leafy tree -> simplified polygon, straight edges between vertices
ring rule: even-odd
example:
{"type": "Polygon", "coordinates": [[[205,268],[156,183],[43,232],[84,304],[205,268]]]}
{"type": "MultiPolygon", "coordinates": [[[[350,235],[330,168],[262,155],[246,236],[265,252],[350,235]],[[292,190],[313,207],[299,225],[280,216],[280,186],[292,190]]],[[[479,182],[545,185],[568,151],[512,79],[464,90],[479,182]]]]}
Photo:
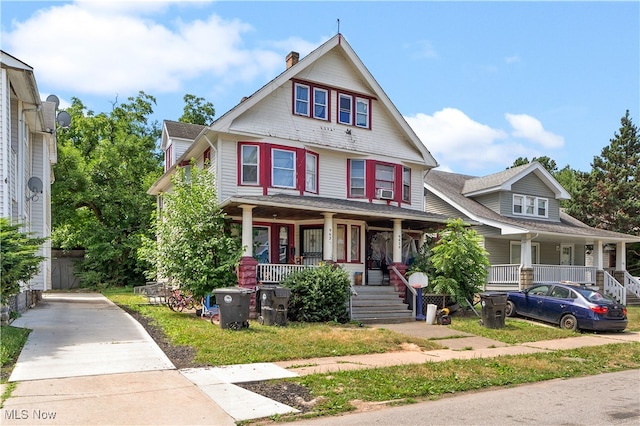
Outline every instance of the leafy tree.
{"type": "Polygon", "coordinates": [[[194,96],[190,94],[186,94],[183,99],[185,103],[182,116],[178,120],[178,121],[187,123],[205,125],[210,125],[213,121],[215,114],[215,109],[212,103],[208,102],[205,102],[204,98],[194,96]]]}
{"type": "Polygon", "coordinates": [[[242,255],[241,239],[238,233],[231,232],[229,221],[218,205],[213,174],[208,169],[202,170],[193,165],[178,169],[172,179],[173,186],[172,191],[162,195],[164,207],[159,216],[153,212],[152,225],[156,238],[145,238],[143,247],[139,251],[140,257],[154,265],[147,273],[151,276],[156,275],[173,280],[186,290],[197,296],[204,296],[216,288],[226,287],[237,284],[237,277],[234,271],[242,255]]]}
{"type": "Polygon", "coordinates": [[[105,284],[110,285],[139,284],[144,282],[143,271],[149,267],[137,259],[136,254],[142,236],[149,232],[151,212],[155,209],[155,199],[145,193],[162,172],[160,157],[156,149],[156,142],[160,135],[160,126],[154,122],[150,123],[148,117],[152,115],[155,98],[140,91],[137,97],[129,97],[127,103],[121,104],[114,102],[112,112],[95,114],[87,109],[79,99],[73,98],[71,107],[67,110],[73,119],[70,128],[58,132],[58,162],[54,169],[56,179],[52,186],[52,246],[68,250],[78,248],[85,248],[85,260],[81,263],[78,271],[85,285],[105,284]]]}
{"type": "Polygon", "coordinates": [[[11,224],[8,218],[0,218],[0,303],[7,304],[10,298],[20,292],[20,282],[25,282],[29,280],[38,273],[40,264],[45,258],[36,254],[40,246],[45,242],[46,238],[40,238],[32,237],[30,233],[20,231],[21,225],[17,224],[11,224]]]}
{"type": "Polygon", "coordinates": [[[460,219],[448,220],[447,225],[440,238],[432,249],[432,253],[430,257],[431,263],[434,269],[432,282],[435,292],[450,295],[454,300],[462,305],[468,301],[472,301],[475,294],[480,291],[486,282],[487,274],[487,269],[490,265],[487,252],[480,244],[481,239],[475,230],[465,226],[464,222],[460,219]]]}
{"type": "Polygon", "coordinates": [[[332,321],[345,323],[349,320],[348,306],[350,295],[350,281],[348,273],[343,269],[334,265],[323,265],[317,268],[304,269],[289,275],[282,281],[282,286],[292,289],[288,305],[288,315],[293,321],[306,322],[323,322],[332,321]]]}

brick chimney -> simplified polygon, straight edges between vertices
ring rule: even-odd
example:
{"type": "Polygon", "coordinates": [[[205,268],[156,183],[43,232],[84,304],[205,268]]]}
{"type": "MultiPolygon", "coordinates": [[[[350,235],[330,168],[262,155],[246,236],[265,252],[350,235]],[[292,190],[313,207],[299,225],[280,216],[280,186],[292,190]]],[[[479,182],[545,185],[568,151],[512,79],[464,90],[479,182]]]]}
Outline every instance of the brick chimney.
{"type": "Polygon", "coordinates": [[[297,52],[292,51],[287,55],[286,60],[286,68],[288,69],[299,62],[299,53],[297,52]]]}

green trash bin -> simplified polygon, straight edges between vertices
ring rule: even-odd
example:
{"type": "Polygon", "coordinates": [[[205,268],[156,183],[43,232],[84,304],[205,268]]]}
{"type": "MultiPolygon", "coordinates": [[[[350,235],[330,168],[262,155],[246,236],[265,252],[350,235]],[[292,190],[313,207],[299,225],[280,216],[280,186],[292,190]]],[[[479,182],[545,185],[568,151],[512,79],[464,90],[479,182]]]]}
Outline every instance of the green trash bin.
{"type": "Polygon", "coordinates": [[[214,292],[216,299],[216,303],[219,307],[220,327],[226,329],[238,330],[249,327],[249,313],[252,290],[239,287],[231,287],[227,288],[215,289],[214,292]]]}
{"type": "Polygon", "coordinates": [[[271,325],[286,326],[287,322],[288,303],[291,293],[290,289],[274,285],[262,285],[258,287],[257,299],[259,304],[260,315],[258,319],[260,324],[271,325]]]}
{"type": "Polygon", "coordinates": [[[482,325],[487,328],[495,329],[504,328],[505,324],[505,312],[507,300],[507,294],[499,292],[485,292],[480,294],[482,310],[482,325]]]}

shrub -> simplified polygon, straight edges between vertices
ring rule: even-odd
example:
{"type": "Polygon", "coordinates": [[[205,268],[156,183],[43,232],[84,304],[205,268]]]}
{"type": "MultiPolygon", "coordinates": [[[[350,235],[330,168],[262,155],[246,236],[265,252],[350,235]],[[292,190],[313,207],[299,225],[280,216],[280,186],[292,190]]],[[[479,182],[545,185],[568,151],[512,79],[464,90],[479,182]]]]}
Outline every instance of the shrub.
{"type": "Polygon", "coordinates": [[[342,268],[332,265],[323,265],[316,268],[305,269],[294,273],[285,278],[281,284],[291,290],[288,308],[289,318],[294,321],[307,322],[321,322],[334,321],[344,323],[349,320],[348,305],[350,294],[350,281],[348,273],[342,268]]]}

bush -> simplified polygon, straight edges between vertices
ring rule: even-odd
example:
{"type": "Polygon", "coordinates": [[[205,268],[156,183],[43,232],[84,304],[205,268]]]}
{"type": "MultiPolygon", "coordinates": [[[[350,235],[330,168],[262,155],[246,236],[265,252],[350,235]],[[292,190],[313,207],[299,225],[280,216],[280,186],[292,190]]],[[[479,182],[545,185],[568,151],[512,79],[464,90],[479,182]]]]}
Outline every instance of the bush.
{"type": "Polygon", "coordinates": [[[333,265],[323,265],[316,268],[305,269],[287,276],[281,285],[291,290],[288,308],[288,315],[291,320],[302,322],[321,322],[334,321],[344,323],[349,321],[348,306],[350,294],[350,281],[348,273],[341,268],[333,265]]]}

